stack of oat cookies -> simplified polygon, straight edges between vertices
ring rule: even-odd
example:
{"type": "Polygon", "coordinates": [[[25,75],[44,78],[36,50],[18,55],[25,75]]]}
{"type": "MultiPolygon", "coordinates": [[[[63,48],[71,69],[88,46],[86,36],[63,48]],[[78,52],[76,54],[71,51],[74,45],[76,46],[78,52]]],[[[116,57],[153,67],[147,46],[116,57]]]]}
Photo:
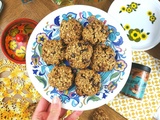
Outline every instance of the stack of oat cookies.
{"type": "Polygon", "coordinates": [[[58,88],[59,91],[68,90],[74,83],[76,87],[76,93],[81,96],[85,95],[90,96],[95,94],[100,90],[101,84],[101,78],[98,72],[103,72],[108,71],[113,69],[116,63],[115,57],[115,53],[111,47],[104,44],[107,38],[109,33],[108,30],[108,26],[106,25],[101,21],[97,19],[93,16],[92,16],[88,18],[88,26],[87,24],[84,28],[80,22],[72,18],[67,21],[63,20],[61,23],[60,28],[60,40],[47,40],[43,43],[42,52],[42,57],[46,64],[53,64],[56,66],[55,67],[48,75],[49,80],[49,84],[54,87],[58,88]],[[67,61],[70,65],[65,65],[63,61],[67,61]]]}

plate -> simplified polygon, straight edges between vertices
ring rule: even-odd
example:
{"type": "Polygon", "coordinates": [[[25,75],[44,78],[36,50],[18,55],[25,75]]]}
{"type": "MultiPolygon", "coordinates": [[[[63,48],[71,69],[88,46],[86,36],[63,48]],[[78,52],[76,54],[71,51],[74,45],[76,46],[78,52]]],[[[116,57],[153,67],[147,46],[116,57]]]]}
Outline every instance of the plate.
{"type": "Polygon", "coordinates": [[[77,5],[73,5],[75,6],[70,6],[61,8],[52,12],[42,19],[38,24],[32,33],[29,40],[27,48],[27,53],[26,60],[27,70],[30,78],[34,86],[42,96],[51,102],[54,96],[59,96],[62,102],[62,107],[66,109],[75,110],[87,110],[91,109],[96,108],[107,103],[111,100],[120,92],[127,80],[131,67],[132,57],[130,44],[128,42],[127,37],[124,31],[120,25],[110,16],[105,12],[97,8],[89,6],[77,5]],[[48,65],[44,62],[42,58],[41,59],[42,44],[45,39],[51,39],[51,40],[55,39],[60,40],[59,33],[60,24],[63,19],[67,20],[71,18],[77,19],[84,26],[86,26],[88,22],[87,17],[94,15],[98,19],[104,22],[109,28],[110,33],[108,38],[105,43],[106,45],[110,45],[114,50],[116,54],[116,58],[117,62],[116,67],[111,71],[98,73],[101,75],[101,82],[102,84],[101,89],[96,95],[92,96],[78,96],[75,91],[75,86],[73,85],[69,90],[65,91],[60,91],[57,89],[50,86],[48,82],[47,74],[53,69],[54,69],[54,65],[48,65]]]}
{"type": "Polygon", "coordinates": [[[146,1],[140,0],[115,0],[111,5],[108,11],[109,14],[113,16],[116,20],[120,22],[121,26],[123,27],[128,37],[131,44],[132,49],[138,51],[143,51],[148,50],[156,46],[160,41],[160,35],[159,37],[160,32],[159,28],[160,20],[160,13],[159,15],[160,9],[160,4],[158,0],[144,0],[146,1]]]}

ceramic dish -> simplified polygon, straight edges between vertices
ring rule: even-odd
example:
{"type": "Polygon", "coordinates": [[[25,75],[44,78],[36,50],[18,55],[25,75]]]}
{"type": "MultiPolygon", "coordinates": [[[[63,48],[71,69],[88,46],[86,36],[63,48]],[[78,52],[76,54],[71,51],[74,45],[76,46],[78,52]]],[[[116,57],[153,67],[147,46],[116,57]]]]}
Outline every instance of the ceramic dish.
{"type": "Polygon", "coordinates": [[[160,32],[159,28],[160,22],[160,13],[159,15],[160,9],[160,2],[159,4],[158,0],[144,0],[146,1],[140,0],[115,0],[111,5],[108,12],[111,15],[118,21],[119,21],[121,25],[124,29],[128,37],[131,44],[132,49],[135,50],[141,51],[148,50],[152,48],[157,45],[160,41],[160,32]]]}
{"type": "Polygon", "coordinates": [[[131,49],[129,44],[125,33],[121,26],[111,17],[105,12],[96,8],[87,6],[79,5],[70,6],[58,9],[59,10],[54,11],[41,20],[32,33],[27,47],[27,58],[26,62],[27,68],[30,78],[32,82],[35,87],[44,98],[51,102],[54,96],[59,96],[62,102],[63,108],[73,110],[87,110],[91,109],[96,108],[108,102],[114,98],[120,91],[123,87],[126,82],[127,78],[128,78],[131,67],[131,49]],[[109,28],[110,33],[108,38],[106,41],[106,45],[110,45],[114,50],[116,54],[117,65],[112,71],[99,73],[101,76],[101,80],[102,86],[100,91],[96,95],[92,96],[78,96],[75,91],[75,86],[73,85],[69,90],[65,91],[59,91],[58,89],[54,88],[49,85],[47,75],[55,67],[52,65],[47,65],[41,57],[41,52],[42,46],[44,39],[59,39],[59,32],[60,24],[63,19],[66,20],[70,19],[71,17],[80,21],[83,26],[87,25],[88,22],[87,17],[94,15],[98,19],[104,22],[109,28]]]}

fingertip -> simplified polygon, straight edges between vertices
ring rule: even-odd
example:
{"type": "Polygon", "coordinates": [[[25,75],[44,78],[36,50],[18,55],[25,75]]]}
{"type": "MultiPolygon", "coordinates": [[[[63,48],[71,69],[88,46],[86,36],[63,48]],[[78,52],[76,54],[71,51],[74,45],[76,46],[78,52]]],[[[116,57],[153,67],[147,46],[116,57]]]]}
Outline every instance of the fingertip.
{"type": "Polygon", "coordinates": [[[61,111],[61,102],[59,98],[60,97],[55,96],[52,100],[52,102],[49,115],[47,120],[57,120],[59,118],[61,111]]]}
{"type": "Polygon", "coordinates": [[[59,97],[55,96],[52,100],[52,104],[56,104],[60,102],[60,101],[59,97]]]}

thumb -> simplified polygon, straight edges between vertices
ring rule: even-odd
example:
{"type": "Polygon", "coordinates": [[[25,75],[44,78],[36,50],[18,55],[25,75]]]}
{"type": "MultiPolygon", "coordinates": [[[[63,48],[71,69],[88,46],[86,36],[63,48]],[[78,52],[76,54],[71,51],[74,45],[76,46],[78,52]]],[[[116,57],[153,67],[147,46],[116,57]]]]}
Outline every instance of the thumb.
{"type": "Polygon", "coordinates": [[[59,120],[60,112],[61,114],[61,102],[59,98],[60,97],[55,96],[52,101],[52,103],[50,107],[51,107],[50,110],[50,114],[49,112],[48,119],[46,120],[59,120]]]}

